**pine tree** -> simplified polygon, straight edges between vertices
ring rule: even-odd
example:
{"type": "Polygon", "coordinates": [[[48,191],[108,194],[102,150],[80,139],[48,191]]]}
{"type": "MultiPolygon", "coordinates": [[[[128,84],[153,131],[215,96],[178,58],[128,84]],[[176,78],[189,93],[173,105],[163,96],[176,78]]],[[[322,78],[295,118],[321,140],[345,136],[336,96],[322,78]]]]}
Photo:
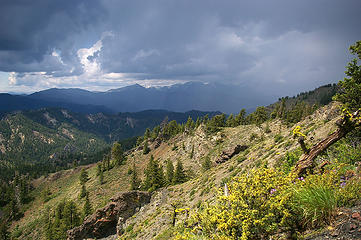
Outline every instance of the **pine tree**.
{"type": "Polygon", "coordinates": [[[111,150],[111,156],[115,163],[115,165],[119,166],[124,162],[124,158],[123,151],[121,145],[117,142],[116,141],[113,145],[112,149],[111,150]]]}
{"type": "Polygon", "coordinates": [[[144,189],[151,192],[159,188],[164,186],[164,177],[163,168],[159,166],[159,164],[158,160],[154,160],[154,158],[152,154],[151,156],[147,166],[145,170],[145,173],[146,177],[143,186],[144,189]]]}
{"type": "Polygon", "coordinates": [[[99,183],[102,185],[104,183],[104,179],[103,172],[102,170],[99,175],[99,183]]]}
{"type": "Polygon", "coordinates": [[[85,217],[91,214],[92,212],[92,208],[89,198],[89,194],[87,193],[85,197],[85,201],[83,209],[84,218],[85,217]]]}
{"type": "Polygon", "coordinates": [[[206,125],[208,123],[209,119],[209,117],[207,113],[203,118],[202,122],[204,122],[202,123],[206,125]]]}
{"type": "Polygon", "coordinates": [[[174,176],[174,168],[173,164],[170,159],[167,160],[166,175],[166,180],[168,185],[172,184],[172,183],[174,176]]]}
{"type": "Polygon", "coordinates": [[[340,101],[346,109],[353,112],[361,108],[361,66],[359,61],[361,61],[361,41],[357,41],[354,45],[351,45],[349,49],[351,53],[357,57],[353,59],[348,64],[347,69],[345,73],[347,77],[339,81],[338,85],[341,91],[335,95],[334,100],[340,101]]]}
{"type": "Polygon", "coordinates": [[[10,234],[8,230],[8,223],[6,222],[2,222],[4,223],[0,223],[0,239],[3,240],[10,240],[10,234]]]}
{"type": "Polygon", "coordinates": [[[150,137],[151,133],[149,128],[147,128],[144,134],[144,140],[148,140],[150,137]]]}
{"type": "Polygon", "coordinates": [[[144,143],[143,152],[144,155],[148,154],[150,151],[149,147],[148,146],[148,142],[147,139],[144,143]]]}
{"type": "Polygon", "coordinates": [[[229,127],[234,127],[236,126],[235,119],[232,113],[231,113],[228,118],[226,122],[226,126],[229,127]]]}
{"type": "Polygon", "coordinates": [[[187,177],[183,168],[182,162],[178,159],[177,162],[175,173],[174,172],[173,184],[177,184],[185,182],[187,179],[187,177]]]}
{"type": "Polygon", "coordinates": [[[69,201],[65,204],[64,211],[64,222],[67,230],[75,227],[79,225],[81,221],[79,212],[76,205],[73,201],[69,201]]]}
{"type": "Polygon", "coordinates": [[[195,128],[198,128],[200,126],[201,122],[200,118],[198,116],[195,124],[195,128]]]}
{"type": "Polygon", "coordinates": [[[133,190],[138,190],[139,188],[140,182],[138,178],[136,167],[134,161],[133,163],[132,173],[131,180],[131,184],[130,189],[133,190]]]}
{"type": "Polygon", "coordinates": [[[19,214],[19,210],[15,199],[13,199],[10,201],[9,208],[10,212],[9,216],[10,214],[10,219],[15,220],[18,218],[19,214]]]}
{"type": "Polygon", "coordinates": [[[102,171],[102,168],[101,163],[98,163],[97,165],[97,169],[96,176],[99,176],[102,171]]]}
{"type": "Polygon", "coordinates": [[[237,125],[244,125],[245,123],[246,110],[245,109],[241,109],[239,113],[235,118],[235,121],[237,125]]]}
{"type": "Polygon", "coordinates": [[[192,130],[194,126],[194,122],[192,118],[189,116],[185,126],[185,128],[187,131],[191,131],[192,130]]]}
{"type": "Polygon", "coordinates": [[[81,185],[81,191],[79,195],[79,198],[83,198],[86,197],[87,193],[87,191],[85,185],[81,185]]]}
{"type": "Polygon", "coordinates": [[[81,170],[81,172],[79,178],[81,186],[82,185],[83,185],[89,180],[88,173],[84,168],[81,170]]]}

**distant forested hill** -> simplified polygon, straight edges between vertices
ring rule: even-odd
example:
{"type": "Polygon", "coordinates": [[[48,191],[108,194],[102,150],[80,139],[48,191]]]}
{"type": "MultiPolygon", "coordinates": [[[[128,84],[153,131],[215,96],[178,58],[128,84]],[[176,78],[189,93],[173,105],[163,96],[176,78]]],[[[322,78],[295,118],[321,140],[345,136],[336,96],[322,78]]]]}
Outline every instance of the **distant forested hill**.
{"type": "Polygon", "coordinates": [[[121,141],[125,151],[134,145],[136,141],[136,137],[144,134],[146,128],[152,128],[166,119],[170,120],[175,120],[180,123],[186,122],[189,116],[195,120],[208,114],[211,117],[220,112],[208,112],[192,111],[184,113],[171,112],[162,110],[151,110],[134,113],[121,113],[114,115],[103,113],[90,114],[76,113],[64,109],[56,108],[44,108],[38,110],[20,111],[10,114],[5,115],[0,122],[0,171],[6,175],[11,175],[16,171],[23,173],[33,173],[38,175],[68,167],[74,164],[83,164],[90,163],[102,160],[103,156],[103,150],[110,146],[114,141],[121,141]]]}
{"type": "Polygon", "coordinates": [[[33,121],[20,112],[15,114],[9,114],[0,121],[0,169],[3,177],[10,175],[17,171],[21,174],[31,173],[37,176],[47,172],[69,167],[69,165],[83,163],[87,163],[87,157],[94,155],[106,148],[109,145],[102,139],[93,134],[88,133],[75,128],[69,124],[65,123],[58,123],[57,127],[51,128],[33,121]]]}

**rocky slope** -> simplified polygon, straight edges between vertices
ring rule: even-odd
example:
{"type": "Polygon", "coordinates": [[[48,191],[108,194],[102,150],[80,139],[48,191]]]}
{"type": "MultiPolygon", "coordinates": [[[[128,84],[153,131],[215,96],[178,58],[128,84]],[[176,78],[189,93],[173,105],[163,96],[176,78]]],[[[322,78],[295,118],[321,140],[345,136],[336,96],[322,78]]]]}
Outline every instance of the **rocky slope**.
{"type": "MultiPolygon", "coordinates": [[[[126,220],[122,226],[124,230],[119,239],[171,239],[173,235],[172,218],[173,206],[197,210],[202,203],[214,201],[219,189],[226,180],[252,168],[263,165],[283,167],[287,152],[299,151],[299,145],[291,133],[295,126],[287,126],[278,120],[272,120],[259,126],[253,125],[246,125],[233,128],[224,128],[216,134],[206,134],[202,125],[192,133],[180,134],[166,142],[150,144],[151,152],[144,155],[141,149],[135,149],[129,153],[126,164],[115,168],[105,173],[105,183],[101,186],[96,175],[96,165],[87,166],[90,180],[86,183],[93,209],[102,208],[107,205],[112,196],[129,190],[130,175],[126,172],[135,164],[139,176],[144,177],[143,173],[151,154],[165,167],[168,158],[175,164],[178,159],[182,160],[190,180],[182,184],[163,188],[153,193],[149,203],[140,208],[134,215],[126,220]],[[212,167],[206,171],[202,166],[206,159],[210,159],[212,167]]],[[[77,200],[81,188],[77,180],[79,176],[79,169],[64,171],[55,178],[55,174],[38,180],[33,183],[37,186],[36,191],[40,196],[42,191],[48,187],[52,189],[51,199],[44,204],[38,196],[25,213],[25,217],[11,227],[21,239],[45,239],[42,228],[31,229],[32,227],[41,221],[41,217],[47,206],[55,206],[62,198],[75,199],[81,207],[84,202],[77,200]]],[[[297,124],[301,126],[308,139],[307,144],[315,144],[335,129],[335,122],[339,116],[337,104],[329,104],[297,124]]],[[[181,213],[176,218],[176,226],[184,220],[187,214],[181,213]]],[[[115,235],[107,239],[118,237],[115,235]]]]}

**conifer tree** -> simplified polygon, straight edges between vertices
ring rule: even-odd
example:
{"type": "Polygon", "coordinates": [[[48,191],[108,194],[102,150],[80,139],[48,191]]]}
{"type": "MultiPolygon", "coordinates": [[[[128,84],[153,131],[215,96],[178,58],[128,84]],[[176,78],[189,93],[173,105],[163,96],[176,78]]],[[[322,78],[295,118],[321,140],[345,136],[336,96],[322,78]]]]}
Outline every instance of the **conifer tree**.
{"type": "Polygon", "coordinates": [[[120,166],[124,161],[124,154],[121,146],[120,143],[116,142],[115,142],[112,147],[111,152],[111,156],[115,163],[115,165],[120,166]]]}
{"type": "Polygon", "coordinates": [[[174,168],[173,164],[170,159],[167,160],[166,174],[166,178],[167,184],[170,184],[168,185],[172,184],[172,183],[174,176],[174,168]]]}
{"type": "Polygon", "coordinates": [[[195,128],[198,128],[200,126],[201,122],[200,118],[198,116],[195,124],[195,128]]]}
{"type": "Polygon", "coordinates": [[[207,113],[203,118],[202,121],[202,123],[206,125],[208,123],[209,119],[209,117],[207,113]]]}
{"type": "Polygon", "coordinates": [[[144,134],[144,140],[148,140],[150,138],[151,134],[150,130],[151,129],[147,128],[144,134]]]}
{"type": "Polygon", "coordinates": [[[89,180],[88,173],[84,168],[81,170],[81,172],[79,178],[81,186],[82,185],[83,185],[89,180]]]}
{"type": "Polygon", "coordinates": [[[133,190],[138,190],[139,188],[140,182],[138,178],[137,172],[135,164],[135,162],[133,162],[132,174],[131,179],[131,184],[130,189],[133,190]]]}
{"type": "Polygon", "coordinates": [[[189,116],[185,126],[185,128],[187,131],[191,131],[193,129],[194,123],[193,119],[189,116]]]}
{"type": "Polygon", "coordinates": [[[150,151],[149,147],[148,146],[148,142],[147,139],[144,143],[143,152],[144,155],[148,154],[150,151]]]}
{"type": "Polygon", "coordinates": [[[235,118],[235,121],[237,125],[244,125],[245,123],[246,111],[245,109],[241,109],[239,113],[235,118]]]}
{"type": "Polygon", "coordinates": [[[0,239],[3,240],[10,240],[10,234],[8,230],[8,223],[6,222],[2,222],[4,223],[0,223],[0,239]]]}
{"type": "Polygon", "coordinates": [[[80,217],[80,215],[76,205],[74,202],[75,201],[70,200],[65,204],[64,211],[64,222],[67,229],[70,229],[75,227],[79,225],[81,220],[80,217]]]}
{"type": "Polygon", "coordinates": [[[144,189],[151,192],[159,188],[164,186],[164,177],[163,168],[159,166],[159,164],[158,160],[154,160],[154,158],[152,154],[151,156],[147,166],[145,170],[145,173],[146,177],[143,186],[144,189]]]}
{"type": "Polygon", "coordinates": [[[87,191],[85,185],[83,185],[85,184],[81,185],[81,190],[79,196],[79,198],[83,198],[86,197],[87,193],[87,191]]]}
{"type": "Polygon", "coordinates": [[[19,215],[19,211],[16,201],[16,199],[12,199],[10,202],[9,207],[9,213],[10,219],[15,220],[17,219],[19,215]]]}
{"type": "Polygon", "coordinates": [[[359,62],[361,59],[361,41],[357,41],[354,45],[351,45],[349,49],[351,53],[357,57],[351,60],[348,64],[346,72],[345,70],[346,77],[342,80],[339,81],[338,85],[340,88],[340,92],[335,95],[334,100],[340,101],[343,105],[346,108],[350,111],[355,111],[361,108],[361,66],[359,62]]]}
{"type": "Polygon", "coordinates": [[[85,217],[91,214],[92,212],[92,208],[89,198],[89,193],[87,193],[85,197],[85,201],[83,209],[84,218],[85,217]]]}
{"type": "Polygon", "coordinates": [[[234,127],[236,126],[235,119],[232,113],[231,113],[228,118],[226,122],[226,126],[229,127],[234,127]]]}
{"type": "Polygon", "coordinates": [[[104,179],[103,172],[102,170],[99,175],[99,183],[102,185],[104,183],[104,179]]]}
{"type": "Polygon", "coordinates": [[[177,184],[185,182],[187,179],[187,177],[183,168],[182,162],[178,159],[177,162],[175,173],[174,172],[173,184],[177,184]]]}
{"type": "Polygon", "coordinates": [[[97,169],[96,176],[99,176],[102,171],[102,168],[101,163],[98,163],[97,165],[97,169]]]}
{"type": "Polygon", "coordinates": [[[151,140],[155,140],[159,135],[160,131],[160,126],[155,126],[157,127],[154,127],[151,133],[151,140]]]}

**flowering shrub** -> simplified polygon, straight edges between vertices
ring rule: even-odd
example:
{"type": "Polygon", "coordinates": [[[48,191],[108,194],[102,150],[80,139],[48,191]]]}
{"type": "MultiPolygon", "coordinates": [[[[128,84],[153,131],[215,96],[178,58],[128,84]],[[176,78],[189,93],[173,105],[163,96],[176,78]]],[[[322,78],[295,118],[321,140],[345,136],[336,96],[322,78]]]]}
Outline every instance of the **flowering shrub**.
{"type": "Polygon", "coordinates": [[[264,168],[254,169],[235,178],[228,184],[229,193],[226,197],[220,188],[216,203],[203,205],[201,210],[192,212],[189,221],[175,239],[222,239],[226,240],[237,239],[265,239],[280,231],[299,231],[305,228],[312,228],[321,226],[331,220],[337,207],[351,205],[361,198],[361,180],[355,176],[349,165],[336,163],[327,168],[324,173],[310,175],[298,178],[291,172],[287,174],[280,170],[264,168]]]}
{"type": "Polygon", "coordinates": [[[301,126],[297,126],[293,129],[292,133],[293,131],[293,136],[296,137],[305,137],[306,139],[306,135],[301,132],[301,126]]]}
{"type": "Polygon", "coordinates": [[[201,235],[216,239],[246,239],[263,238],[275,232],[280,228],[288,228],[292,222],[292,218],[290,202],[291,198],[290,183],[295,177],[291,175],[286,175],[282,172],[274,169],[260,168],[233,179],[229,186],[229,194],[227,197],[220,193],[215,205],[205,207],[203,211],[194,214],[190,224],[196,226],[191,232],[196,235],[201,235]]]}

